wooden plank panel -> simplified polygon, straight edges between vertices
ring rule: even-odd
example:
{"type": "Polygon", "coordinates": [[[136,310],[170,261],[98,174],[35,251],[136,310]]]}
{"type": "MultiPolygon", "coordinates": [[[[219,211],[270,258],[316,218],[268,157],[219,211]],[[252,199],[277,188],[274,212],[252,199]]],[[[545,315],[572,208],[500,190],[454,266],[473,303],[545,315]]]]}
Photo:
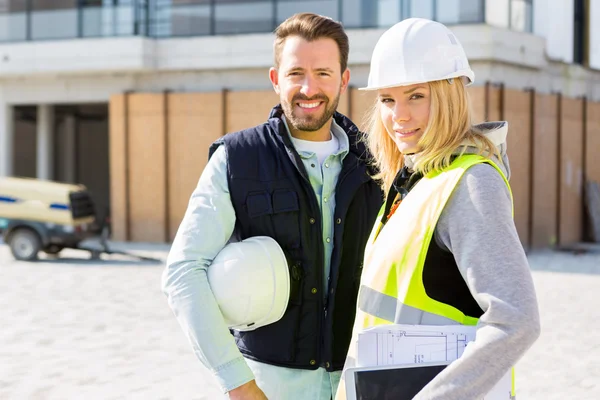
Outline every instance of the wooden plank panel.
{"type": "Polygon", "coordinates": [[[337,111],[342,114],[350,118],[349,114],[350,110],[350,97],[349,93],[350,89],[349,87],[340,97],[338,104],[337,111]]]}
{"type": "Polygon", "coordinates": [[[168,145],[169,153],[168,160],[169,186],[168,190],[169,198],[169,240],[173,239],[184,215],[191,195],[208,160],[208,151],[210,144],[224,134],[222,125],[223,111],[223,92],[215,93],[186,93],[170,94],[168,106],[168,145]]]}
{"type": "Polygon", "coordinates": [[[268,119],[271,109],[279,103],[279,96],[272,90],[267,91],[261,91],[227,92],[226,99],[226,133],[234,132],[255,126],[264,123],[268,119]]]}
{"type": "Polygon", "coordinates": [[[524,247],[529,248],[530,212],[530,204],[531,186],[530,171],[531,149],[531,93],[517,90],[505,90],[504,97],[504,117],[509,125],[509,130],[507,142],[507,153],[512,173],[510,180],[513,196],[516,227],[524,247]]]}
{"type": "Polygon", "coordinates": [[[129,142],[130,166],[129,170],[131,240],[142,242],[165,242],[166,206],[166,199],[165,176],[166,172],[165,155],[165,129],[164,98],[162,94],[131,94],[130,99],[130,138],[129,142]]]}
{"type": "Polygon", "coordinates": [[[595,183],[600,185],[600,160],[597,155],[600,151],[600,102],[594,102],[588,101],[586,105],[587,109],[586,114],[587,119],[586,123],[585,142],[586,146],[584,150],[585,154],[585,171],[584,196],[586,200],[584,210],[585,221],[584,222],[584,228],[588,234],[591,240],[600,241],[600,201],[597,205],[589,202],[597,193],[592,192],[595,183]]]}
{"type": "Polygon", "coordinates": [[[353,88],[350,94],[352,114],[352,121],[358,126],[361,131],[365,131],[367,126],[367,119],[370,115],[376,100],[377,95],[377,91],[363,91],[353,88]]]}
{"type": "Polygon", "coordinates": [[[600,243],[600,183],[596,181],[588,181],[586,185],[586,192],[585,197],[589,218],[588,227],[589,225],[589,236],[591,241],[600,243]]]}
{"type": "Polygon", "coordinates": [[[121,94],[111,96],[109,103],[109,162],[110,184],[110,200],[111,214],[112,236],[113,240],[122,241],[128,240],[126,227],[128,218],[126,206],[126,179],[125,175],[126,169],[125,139],[126,129],[125,125],[126,121],[125,110],[125,95],[121,94]]]}
{"type": "MultiPolygon", "coordinates": [[[[228,92],[226,98],[226,133],[230,133],[258,125],[267,121],[271,109],[281,101],[279,97],[273,90],[267,91],[252,91],[228,92]]],[[[337,111],[347,116],[350,110],[348,91],[340,96],[337,111]]]]}
{"type": "Polygon", "coordinates": [[[593,181],[600,182],[600,159],[598,155],[600,152],[600,102],[588,102],[587,105],[586,145],[586,164],[585,168],[587,179],[593,181]]]}
{"type": "Polygon", "coordinates": [[[503,114],[502,109],[503,103],[502,98],[504,89],[501,87],[489,85],[487,86],[488,94],[488,103],[486,104],[487,110],[487,121],[497,121],[503,119],[503,114]]]}
{"type": "Polygon", "coordinates": [[[473,86],[467,88],[469,95],[473,111],[472,119],[474,124],[481,123],[485,121],[485,111],[486,107],[485,96],[485,86],[473,86]]]}
{"type": "Polygon", "coordinates": [[[533,170],[534,168],[532,187],[533,204],[532,211],[532,235],[531,246],[537,248],[557,245],[557,234],[558,180],[558,95],[552,95],[536,94],[534,102],[534,129],[533,170]]]}
{"type": "Polygon", "coordinates": [[[566,246],[581,241],[583,230],[582,225],[583,219],[582,194],[582,179],[583,167],[582,163],[583,153],[583,100],[563,97],[561,106],[560,165],[560,210],[559,233],[559,245],[566,246]]]}

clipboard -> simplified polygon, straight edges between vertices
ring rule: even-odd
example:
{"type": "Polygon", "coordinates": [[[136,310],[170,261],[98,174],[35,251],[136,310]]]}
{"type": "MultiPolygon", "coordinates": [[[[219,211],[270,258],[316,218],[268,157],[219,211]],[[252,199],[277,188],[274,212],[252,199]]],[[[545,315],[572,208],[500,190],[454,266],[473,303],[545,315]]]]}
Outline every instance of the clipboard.
{"type": "Polygon", "coordinates": [[[377,366],[348,368],[344,373],[347,400],[383,400],[387,399],[402,400],[410,400],[419,393],[421,389],[441,372],[450,363],[445,361],[443,362],[433,362],[414,364],[377,366]]]}

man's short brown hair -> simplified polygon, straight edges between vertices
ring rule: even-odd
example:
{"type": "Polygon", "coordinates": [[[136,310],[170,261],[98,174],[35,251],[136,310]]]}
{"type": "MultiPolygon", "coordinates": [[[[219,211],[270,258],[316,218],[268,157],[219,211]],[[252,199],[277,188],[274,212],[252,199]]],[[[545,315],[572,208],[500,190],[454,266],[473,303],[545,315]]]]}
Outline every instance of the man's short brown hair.
{"type": "Polygon", "coordinates": [[[323,16],[311,13],[298,13],[287,19],[279,25],[275,31],[276,39],[274,45],[275,68],[279,68],[281,53],[286,39],[290,36],[298,36],[309,42],[320,39],[327,38],[333,39],[337,44],[340,54],[341,74],[347,69],[349,49],[349,40],[341,24],[328,17],[323,16]]]}

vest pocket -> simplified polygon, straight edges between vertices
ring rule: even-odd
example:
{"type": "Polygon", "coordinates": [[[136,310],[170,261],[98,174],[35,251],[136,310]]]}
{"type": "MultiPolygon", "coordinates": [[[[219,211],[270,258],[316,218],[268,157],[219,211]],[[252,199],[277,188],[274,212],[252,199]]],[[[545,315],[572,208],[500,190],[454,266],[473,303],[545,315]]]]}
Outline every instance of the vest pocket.
{"type": "Polygon", "coordinates": [[[273,214],[272,216],[273,228],[281,245],[289,249],[300,249],[300,236],[299,205],[298,196],[295,191],[288,189],[278,189],[273,192],[272,197],[272,206],[273,214]]]}
{"type": "Polygon", "coordinates": [[[303,276],[303,272],[302,265],[300,261],[295,261],[290,264],[290,294],[289,305],[300,305],[302,302],[303,276]]]}
{"type": "Polygon", "coordinates": [[[267,191],[262,191],[260,192],[255,192],[247,194],[246,202],[246,206],[249,218],[254,218],[266,215],[273,214],[273,207],[271,197],[267,191]]]}

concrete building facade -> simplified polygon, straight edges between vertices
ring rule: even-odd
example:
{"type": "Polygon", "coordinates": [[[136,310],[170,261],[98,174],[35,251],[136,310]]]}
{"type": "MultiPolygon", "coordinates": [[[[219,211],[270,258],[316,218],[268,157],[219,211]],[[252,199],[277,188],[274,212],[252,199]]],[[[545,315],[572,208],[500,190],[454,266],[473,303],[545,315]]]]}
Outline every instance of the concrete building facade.
{"type": "MultiPolygon", "coordinates": [[[[271,107],[277,102],[266,73],[272,64],[273,27],[295,12],[314,11],[342,21],[347,28],[351,47],[349,62],[352,88],[366,85],[372,48],[386,27],[409,16],[427,17],[448,24],[463,44],[476,74],[476,84],[470,88],[478,120],[508,119],[509,123],[516,219],[521,238],[528,247],[576,242],[585,238],[583,191],[585,179],[600,180],[600,166],[593,156],[600,148],[600,50],[600,29],[589,22],[600,18],[600,0],[262,0],[85,0],[34,1],[0,0],[0,175],[27,176],[86,184],[93,192],[100,211],[111,213],[115,238],[142,241],[168,241],[173,237],[190,195],[206,161],[208,144],[219,136],[264,121],[271,107]]],[[[340,110],[359,122],[372,99],[353,88],[341,101],[340,110]]]]}

